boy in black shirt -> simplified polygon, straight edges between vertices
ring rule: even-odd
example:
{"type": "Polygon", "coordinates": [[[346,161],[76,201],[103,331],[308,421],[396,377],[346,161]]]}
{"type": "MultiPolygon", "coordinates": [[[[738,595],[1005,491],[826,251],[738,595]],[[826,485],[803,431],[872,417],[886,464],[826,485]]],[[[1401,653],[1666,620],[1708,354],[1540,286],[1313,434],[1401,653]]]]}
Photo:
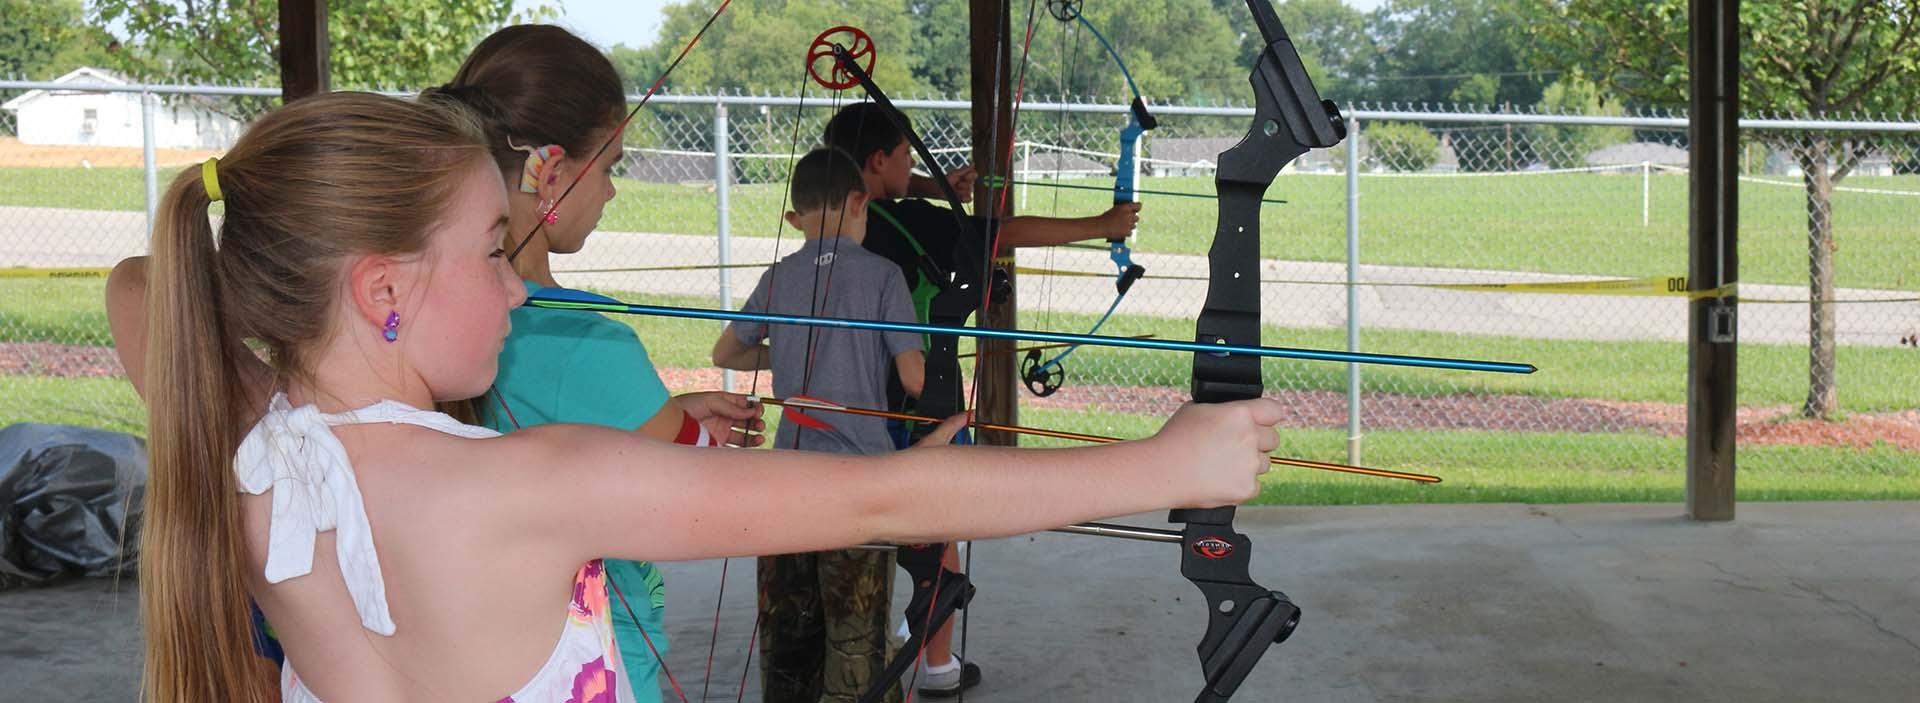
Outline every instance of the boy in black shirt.
{"type": "MultiPolygon", "coordinates": [[[[839,111],[826,126],[823,143],[851,154],[860,165],[869,199],[868,232],[861,246],[894,262],[905,276],[919,322],[928,322],[928,304],[940,286],[934,272],[954,270],[956,242],[962,234],[950,208],[910,196],[940,193],[938,182],[911,174],[915,156],[905,134],[878,103],[867,102],[849,105],[839,111]]],[[[1099,215],[1082,218],[1019,216],[1006,219],[999,224],[999,251],[1009,251],[1016,247],[1050,246],[1083,240],[1119,240],[1130,235],[1138,221],[1139,203],[1120,203],[1099,215]]],[[[973,662],[962,662],[951,653],[952,620],[927,640],[919,689],[925,695],[939,697],[953,695],[980,682],[981,670],[973,662]]],[[[948,175],[949,182],[963,200],[970,200],[977,175],[970,166],[948,175]]],[[[907,394],[895,382],[889,388],[889,410],[909,411],[907,394]]],[[[944,566],[957,572],[959,565],[955,545],[946,546],[944,566]]],[[[896,431],[896,445],[904,448],[908,439],[906,432],[896,431]]],[[[904,114],[894,112],[899,124],[911,126],[904,114]]]]}

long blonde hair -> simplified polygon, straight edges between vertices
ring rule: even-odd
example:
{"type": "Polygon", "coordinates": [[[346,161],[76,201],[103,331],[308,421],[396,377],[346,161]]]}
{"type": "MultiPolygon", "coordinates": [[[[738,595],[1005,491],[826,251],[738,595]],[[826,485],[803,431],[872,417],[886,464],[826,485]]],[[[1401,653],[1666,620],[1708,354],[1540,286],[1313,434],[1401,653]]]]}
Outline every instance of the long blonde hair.
{"type": "Polygon", "coordinates": [[[253,651],[246,574],[250,568],[233,457],[261,399],[244,386],[240,354],[252,353],[234,340],[248,340],[264,348],[280,382],[308,377],[312,351],[325,341],[338,281],[348,257],[361,254],[398,255],[423,251],[456,189],[478,161],[489,159],[485,137],[477,122],[460,109],[359,93],[331,93],[303,99],[260,118],[213,168],[226,212],[217,236],[209,221],[210,198],[201,168],[188,168],[175,178],[161,203],[154,233],[147,352],[151,476],[142,531],[141,602],[145,632],[144,699],[155,701],[260,701],[276,699],[253,651]]]}

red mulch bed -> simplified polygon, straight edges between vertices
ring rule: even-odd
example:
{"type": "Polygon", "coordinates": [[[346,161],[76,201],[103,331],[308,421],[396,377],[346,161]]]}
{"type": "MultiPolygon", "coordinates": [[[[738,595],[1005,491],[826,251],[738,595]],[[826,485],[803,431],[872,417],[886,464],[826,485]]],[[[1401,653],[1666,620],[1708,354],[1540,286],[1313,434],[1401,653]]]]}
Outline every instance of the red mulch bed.
{"type": "Polygon", "coordinates": [[[58,378],[98,377],[123,375],[124,371],[113,349],[104,347],[64,345],[48,343],[2,343],[0,347],[0,375],[30,375],[58,378]]]}
{"type": "MultiPolygon", "coordinates": [[[[1381,430],[1468,430],[1595,433],[1642,433],[1664,436],[1685,434],[1685,406],[1680,404],[1500,395],[1461,395],[1427,396],[1375,393],[1363,396],[1361,411],[1366,428],[1381,430]]],[[[1742,407],[1738,413],[1737,441],[1744,444],[1868,447],[1883,443],[1905,451],[1920,452],[1920,409],[1884,414],[1855,414],[1837,422],[1793,418],[1793,406],[1742,407]]],[[[0,375],[33,375],[64,378],[121,375],[121,366],[110,348],[33,343],[0,344],[0,375]]],[[[1073,412],[1090,410],[1147,415],[1168,415],[1186,400],[1185,390],[1161,387],[1078,385],[1065,387],[1051,397],[1022,399],[1030,407],[1073,412]]],[[[1325,391],[1281,391],[1267,394],[1286,403],[1293,413],[1282,425],[1291,428],[1344,428],[1347,404],[1344,394],[1325,391]]],[[[719,389],[722,375],[718,369],[661,368],[660,373],[669,389],[719,389]]],[[[754,374],[736,373],[737,388],[744,391],[754,374]]],[[[770,390],[770,377],[762,373],[758,389],[770,390]]]]}

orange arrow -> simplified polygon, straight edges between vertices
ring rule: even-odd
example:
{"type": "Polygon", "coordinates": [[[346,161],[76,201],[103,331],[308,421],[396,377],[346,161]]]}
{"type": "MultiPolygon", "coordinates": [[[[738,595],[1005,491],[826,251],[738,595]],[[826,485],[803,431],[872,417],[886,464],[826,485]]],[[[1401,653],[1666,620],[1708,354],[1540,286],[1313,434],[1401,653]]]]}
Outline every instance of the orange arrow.
{"type": "MultiPolygon", "coordinates": [[[[1071,343],[1053,343],[1024,347],[1019,347],[1007,350],[1004,352],[987,352],[991,353],[1022,353],[1030,351],[1051,349],[1072,346],[1075,345],[1071,343]]],[[[1154,334],[1142,334],[1128,337],[1134,339],[1149,339],[1154,338],[1154,334]]],[[[955,358],[969,358],[979,355],[975,353],[962,354],[955,358]]]]}
{"type": "MultiPolygon", "coordinates": [[[[850,407],[812,398],[751,398],[756,401],[789,409],[805,409],[937,424],[942,420],[909,414],[850,407]]],[[[1437,476],[1298,459],[1269,457],[1270,464],[1397,479],[1426,483],[1439,483],[1442,479],[1437,476]]],[[[1127,441],[1119,438],[1063,431],[986,423],[973,423],[972,426],[980,429],[1096,443],[1111,443],[1127,441]]]]}

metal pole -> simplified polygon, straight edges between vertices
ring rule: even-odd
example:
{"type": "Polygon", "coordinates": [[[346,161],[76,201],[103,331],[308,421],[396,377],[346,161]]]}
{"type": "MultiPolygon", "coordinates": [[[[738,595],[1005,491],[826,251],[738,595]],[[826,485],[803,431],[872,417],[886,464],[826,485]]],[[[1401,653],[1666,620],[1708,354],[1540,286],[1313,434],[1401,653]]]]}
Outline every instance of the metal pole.
{"type": "MultiPolygon", "coordinates": [[[[1347,218],[1347,351],[1355,352],[1359,351],[1358,294],[1359,238],[1359,161],[1357,155],[1360,143],[1361,127],[1358,117],[1349,117],[1346,154],[1347,218]]],[[[1348,364],[1348,425],[1347,458],[1349,463],[1358,463],[1361,459],[1361,405],[1360,364],[1348,364]]]]}
{"type": "Polygon", "coordinates": [[[145,205],[148,237],[151,238],[155,223],[158,198],[157,187],[157,164],[153,109],[156,96],[147,92],[139,93],[142,117],[144,177],[146,190],[145,205]]]}
{"type": "Polygon", "coordinates": [[[1650,221],[1650,174],[1651,170],[1649,161],[1643,161],[1642,165],[1643,169],[1643,227],[1649,226],[1650,221]]]}
{"type": "Polygon", "coordinates": [[[1022,210],[1027,209],[1028,186],[1027,184],[1030,180],[1029,168],[1031,163],[1031,142],[1022,141],[1021,145],[1022,157],[1020,164],[1020,174],[1019,178],[1021,182],[1019,193],[1018,207],[1022,210]]]}
{"type": "MultiPolygon", "coordinates": [[[[729,126],[728,110],[725,103],[716,101],[713,127],[715,188],[717,199],[716,209],[718,281],[720,306],[724,309],[733,309],[733,298],[731,293],[730,218],[730,191],[731,173],[729,151],[729,126]]],[[[722,389],[732,391],[735,372],[723,370],[722,389]]],[[[723,330],[727,323],[722,322],[723,330]]]]}

